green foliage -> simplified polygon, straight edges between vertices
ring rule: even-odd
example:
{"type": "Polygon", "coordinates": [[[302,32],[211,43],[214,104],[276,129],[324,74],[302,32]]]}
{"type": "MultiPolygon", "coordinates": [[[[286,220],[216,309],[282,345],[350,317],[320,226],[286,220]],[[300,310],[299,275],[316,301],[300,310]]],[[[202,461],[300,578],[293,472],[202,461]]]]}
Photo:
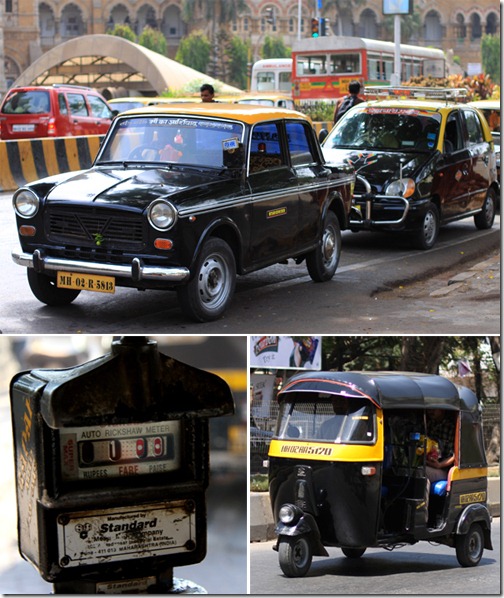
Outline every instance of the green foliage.
{"type": "Polygon", "coordinates": [[[129,25],[121,24],[116,24],[113,30],[107,31],[107,35],[108,34],[120,37],[132,42],[136,42],[137,37],[129,25]]]}
{"type": "Polygon", "coordinates": [[[263,43],[261,50],[261,55],[263,59],[278,58],[291,58],[291,48],[287,47],[284,43],[282,38],[278,37],[274,37],[266,36],[263,43]]]}
{"type": "Polygon", "coordinates": [[[250,47],[250,43],[237,36],[233,36],[229,41],[227,49],[228,67],[228,75],[227,79],[230,83],[232,85],[241,89],[247,89],[247,64],[250,47]]]}
{"type": "Polygon", "coordinates": [[[267,474],[255,474],[251,476],[250,483],[250,491],[255,492],[264,492],[268,491],[269,487],[268,482],[268,478],[267,474]]]}
{"type": "Polygon", "coordinates": [[[320,122],[333,121],[335,106],[335,102],[316,102],[312,104],[305,104],[297,106],[296,109],[303,113],[308,115],[314,122],[320,122]]]}
{"type": "Polygon", "coordinates": [[[481,43],[481,48],[483,72],[490,76],[492,80],[500,84],[501,53],[500,44],[500,37],[496,35],[483,35],[481,43]]]}
{"type": "Polygon", "coordinates": [[[145,26],[142,32],[139,37],[138,43],[144,47],[163,55],[166,56],[167,52],[167,41],[164,35],[160,30],[154,29],[149,26],[145,26]]]}
{"type": "Polygon", "coordinates": [[[479,337],[407,336],[403,337],[389,336],[380,337],[366,336],[340,336],[336,337],[323,337],[322,369],[343,370],[363,370],[368,371],[379,370],[412,371],[430,373],[448,373],[452,376],[457,376],[459,359],[469,362],[472,371],[471,386],[481,400],[493,402],[500,400],[500,379],[498,370],[491,355],[500,350],[500,340],[496,337],[479,337]]]}
{"type": "Polygon", "coordinates": [[[207,36],[201,31],[196,31],[182,39],[175,57],[175,60],[198,71],[205,73],[210,62],[211,50],[211,44],[207,36]]]}

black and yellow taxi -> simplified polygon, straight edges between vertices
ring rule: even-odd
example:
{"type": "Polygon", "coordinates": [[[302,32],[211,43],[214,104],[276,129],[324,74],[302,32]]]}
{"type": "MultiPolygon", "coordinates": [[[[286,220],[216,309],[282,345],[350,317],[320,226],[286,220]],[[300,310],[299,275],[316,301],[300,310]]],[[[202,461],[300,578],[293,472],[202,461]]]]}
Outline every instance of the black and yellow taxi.
{"type": "Polygon", "coordinates": [[[499,190],[494,143],[487,121],[479,111],[462,101],[465,90],[430,88],[400,87],[373,87],[365,90],[374,98],[357,105],[347,112],[322,142],[323,153],[328,161],[345,161],[356,168],[357,179],[351,223],[352,230],[407,231],[414,245],[421,249],[430,249],[435,245],[441,225],[472,216],[478,229],[487,229],[493,226],[499,190]]]}
{"type": "Polygon", "coordinates": [[[91,169],[52,176],[29,184],[15,192],[13,200],[22,251],[12,251],[13,261],[27,268],[29,285],[36,298],[49,305],[70,304],[82,291],[114,292],[118,286],[146,289],[176,289],[182,311],[196,321],[208,321],[221,317],[233,297],[237,275],[245,274],[294,257],[299,264],[305,258],[308,271],[314,282],[332,279],[340,258],[341,230],[347,228],[356,173],[350,165],[327,167],[309,117],[297,112],[283,109],[215,103],[151,106],[122,113],[114,120],[91,169]]]}

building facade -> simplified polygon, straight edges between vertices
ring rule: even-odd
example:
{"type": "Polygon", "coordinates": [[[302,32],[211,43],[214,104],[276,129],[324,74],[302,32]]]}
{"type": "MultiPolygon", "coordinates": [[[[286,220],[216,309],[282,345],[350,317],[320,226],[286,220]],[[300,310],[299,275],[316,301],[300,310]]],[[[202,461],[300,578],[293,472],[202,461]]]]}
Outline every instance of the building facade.
{"type": "MultiPolygon", "coordinates": [[[[128,23],[138,35],[147,24],[162,31],[168,42],[168,56],[173,59],[182,37],[195,30],[202,30],[210,35],[215,31],[218,15],[209,20],[207,14],[193,14],[187,23],[182,19],[184,0],[0,0],[0,57],[3,53],[4,77],[8,86],[37,58],[51,48],[74,37],[94,33],[104,33],[116,24],[128,23]]],[[[246,0],[247,8],[243,13],[224,24],[230,33],[251,41],[255,59],[266,34],[280,36],[288,47],[297,39],[311,35],[311,19],[315,16],[328,18],[329,33],[388,40],[393,41],[392,17],[385,18],[382,13],[382,0],[366,0],[349,3],[332,0],[324,0],[322,10],[317,14],[317,0],[246,0]]],[[[468,73],[481,72],[481,39],[484,34],[500,35],[500,7],[496,0],[458,0],[414,0],[415,10],[418,14],[420,30],[409,35],[408,27],[403,27],[403,41],[417,45],[438,47],[459,57],[462,69],[468,73]]],[[[208,4],[216,10],[220,3],[212,1],[208,4]]],[[[0,93],[3,74],[0,67],[0,93]]]]}

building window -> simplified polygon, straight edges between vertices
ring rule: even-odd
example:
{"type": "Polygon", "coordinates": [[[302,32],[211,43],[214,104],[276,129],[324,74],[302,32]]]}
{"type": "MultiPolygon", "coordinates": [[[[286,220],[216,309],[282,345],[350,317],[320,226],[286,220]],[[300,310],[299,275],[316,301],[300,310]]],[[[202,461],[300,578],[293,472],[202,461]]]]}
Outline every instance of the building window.
{"type": "Polygon", "coordinates": [[[482,36],[481,18],[477,13],[473,13],[470,18],[471,26],[471,39],[473,40],[480,39],[482,36]]]}
{"type": "Polygon", "coordinates": [[[12,0],[5,0],[5,12],[8,13],[12,13],[13,11],[13,4],[12,0]]]}
{"type": "Polygon", "coordinates": [[[467,33],[467,28],[465,24],[465,20],[463,15],[462,14],[458,14],[456,18],[456,33],[457,39],[462,40],[466,39],[467,33]]]}
{"type": "Polygon", "coordinates": [[[497,33],[497,17],[496,13],[491,13],[487,16],[485,32],[489,35],[493,35],[497,33]]]}

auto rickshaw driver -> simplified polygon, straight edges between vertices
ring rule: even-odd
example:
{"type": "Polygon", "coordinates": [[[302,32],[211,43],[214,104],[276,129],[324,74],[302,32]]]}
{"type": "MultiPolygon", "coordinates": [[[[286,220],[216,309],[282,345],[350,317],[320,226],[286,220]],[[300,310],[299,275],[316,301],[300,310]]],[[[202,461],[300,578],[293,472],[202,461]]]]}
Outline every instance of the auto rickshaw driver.
{"type": "Polygon", "coordinates": [[[455,463],[454,449],[455,427],[453,420],[449,417],[448,413],[441,409],[426,410],[427,420],[427,436],[437,441],[440,448],[440,454],[437,458],[433,458],[429,453],[426,456],[426,474],[429,481],[434,482],[447,479],[449,468],[455,463]]]}

